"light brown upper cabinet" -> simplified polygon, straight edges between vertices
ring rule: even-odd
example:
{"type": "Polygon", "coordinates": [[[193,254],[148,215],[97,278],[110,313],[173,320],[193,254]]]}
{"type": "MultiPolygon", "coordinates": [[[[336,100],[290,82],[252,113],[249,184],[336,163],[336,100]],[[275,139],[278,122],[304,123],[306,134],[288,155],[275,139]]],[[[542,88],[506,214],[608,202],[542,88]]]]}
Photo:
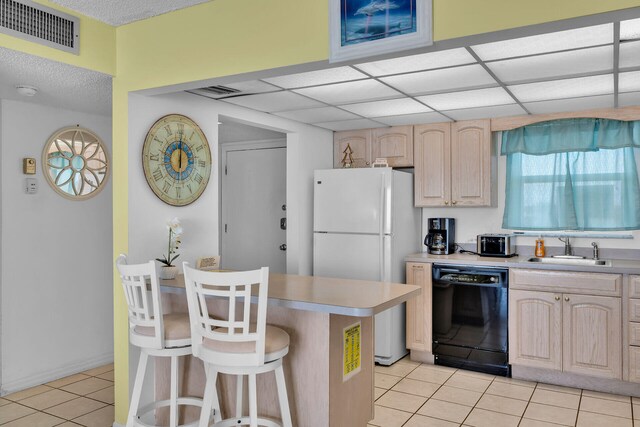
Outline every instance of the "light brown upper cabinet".
{"type": "Polygon", "coordinates": [[[344,131],[334,133],[334,168],[343,168],[342,161],[348,144],[352,151],[351,156],[353,161],[351,167],[369,167],[371,164],[371,150],[372,132],[369,128],[364,130],[344,131]]]}
{"type": "Polygon", "coordinates": [[[495,165],[493,161],[490,120],[476,120],[451,123],[440,123],[414,126],[415,205],[421,207],[464,206],[491,206],[493,202],[492,195],[492,181],[495,165]]]}
{"type": "Polygon", "coordinates": [[[371,159],[382,158],[386,158],[387,162],[390,167],[413,167],[414,151],[413,136],[413,126],[396,126],[396,127],[373,129],[372,150],[372,154],[371,159]]]}
{"type": "Polygon", "coordinates": [[[399,126],[386,128],[334,132],[334,168],[343,168],[343,159],[348,144],[352,151],[351,155],[353,160],[352,167],[369,167],[375,158],[386,158],[390,167],[412,167],[414,155],[413,140],[413,126],[399,126]]]}

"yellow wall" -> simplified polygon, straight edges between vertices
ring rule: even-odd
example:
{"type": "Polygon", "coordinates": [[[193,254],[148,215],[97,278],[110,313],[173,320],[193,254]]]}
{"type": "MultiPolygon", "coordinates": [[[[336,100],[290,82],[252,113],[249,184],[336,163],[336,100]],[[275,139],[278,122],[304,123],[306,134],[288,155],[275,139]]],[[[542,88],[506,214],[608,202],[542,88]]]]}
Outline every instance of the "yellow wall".
{"type": "Polygon", "coordinates": [[[434,0],[434,40],[443,40],[525,26],[589,15],[640,6],[640,1],[636,0],[527,0],[434,0]]]}
{"type": "Polygon", "coordinates": [[[0,33],[0,46],[60,62],[65,63],[115,76],[116,68],[116,38],[116,28],[93,19],[65,9],[48,1],[36,1],[46,6],[80,18],[80,46],[79,55],[77,55],[23,40],[0,33]]]}
{"type": "MultiPolygon", "coordinates": [[[[132,91],[328,59],[328,0],[217,0],[114,29],[89,18],[81,18],[81,55],[76,56],[0,34],[0,46],[115,75],[113,93],[114,256],[128,249],[128,93],[132,91]]],[[[488,32],[639,6],[640,0],[481,0],[434,0],[434,40],[438,41],[488,32]]],[[[116,422],[125,424],[128,403],[128,346],[126,310],[119,282],[118,278],[114,282],[114,301],[116,385],[116,422]]],[[[41,0],[43,4],[59,9],[47,1],[41,0]]]]}

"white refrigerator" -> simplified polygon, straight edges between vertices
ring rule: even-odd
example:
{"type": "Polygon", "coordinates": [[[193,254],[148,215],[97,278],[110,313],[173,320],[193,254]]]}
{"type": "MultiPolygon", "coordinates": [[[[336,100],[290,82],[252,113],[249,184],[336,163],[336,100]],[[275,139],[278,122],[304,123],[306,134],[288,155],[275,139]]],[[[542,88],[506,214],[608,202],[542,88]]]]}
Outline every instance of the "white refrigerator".
{"type": "MultiPolygon", "coordinates": [[[[405,283],[404,256],[421,251],[421,210],[414,207],[413,194],[413,174],[386,168],[345,169],[315,170],[314,175],[314,231],[313,274],[320,276],[405,283]]],[[[375,315],[375,362],[385,365],[390,365],[407,354],[405,332],[405,303],[375,315]]]]}

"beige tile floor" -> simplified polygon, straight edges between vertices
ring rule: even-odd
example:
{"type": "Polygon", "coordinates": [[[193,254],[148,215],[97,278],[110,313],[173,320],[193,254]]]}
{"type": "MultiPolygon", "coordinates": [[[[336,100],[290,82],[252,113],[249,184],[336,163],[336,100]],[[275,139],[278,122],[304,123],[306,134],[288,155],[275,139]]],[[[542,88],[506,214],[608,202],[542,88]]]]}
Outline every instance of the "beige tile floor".
{"type": "Polygon", "coordinates": [[[7,395],[0,398],[0,425],[4,427],[48,427],[57,426],[66,427],[75,426],[98,427],[111,427],[114,421],[114,398],[113,365],[106,365],[22,391],[7,395]]]}
{"type": "MultiPolygon", "coordinates": [[[[528,382],[413,362],[406,358],[389,367],[375,366],[375,381],[376,413],[369,425],[380,427],[453,427],[457,426],[480,427],[548,427],[568,426],[589,427],[625,427],[640,426],[640,399],[532,382],[528,382]]],[[[111,427],[114,419],[113,365],[107,365],[0,398],[0,425],[9,427],[43,427],[62,426],[111,427]]]]}
{"type": "Polygon", "coordinates": [[[567,426],[590,427],[634,427],[640,427],[640,398],[610,394],[517,380],[450,368],[413,362],[405,358],[389,367],[375,366],[375,417],[368,426],[391,427],[454,427],[458,426],[479,427],[550,427],[567,426]]]}

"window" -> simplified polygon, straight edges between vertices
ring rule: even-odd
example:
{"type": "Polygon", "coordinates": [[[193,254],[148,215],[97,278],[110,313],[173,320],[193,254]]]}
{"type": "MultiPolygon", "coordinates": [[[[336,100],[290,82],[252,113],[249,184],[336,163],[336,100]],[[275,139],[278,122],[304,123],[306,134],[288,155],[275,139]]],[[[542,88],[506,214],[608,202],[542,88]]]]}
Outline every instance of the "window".
{"type": "Polygon", "coordinates": [[[506,199],[503,223],[503,228],[525,230],[619,230],[640,229],[640,194],[634,150],[639,134],[634,132],[637,122],[621,122],[607,120],[604,125],[600,119],[569,119],[526,126],[503,134],[502,153],[507,155],[506,199]]]}

